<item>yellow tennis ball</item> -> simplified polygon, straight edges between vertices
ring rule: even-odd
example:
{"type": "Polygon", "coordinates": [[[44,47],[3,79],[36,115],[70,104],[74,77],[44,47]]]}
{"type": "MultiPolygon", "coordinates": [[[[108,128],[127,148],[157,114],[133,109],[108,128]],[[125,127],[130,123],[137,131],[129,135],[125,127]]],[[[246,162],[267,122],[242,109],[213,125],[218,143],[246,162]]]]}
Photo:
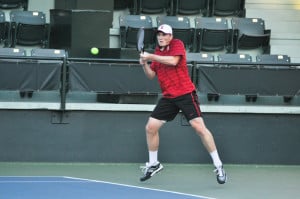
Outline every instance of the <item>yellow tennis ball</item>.
{"type": "Polygon", "coordinates": [[[90,51],[91,51],[91,54],[96,55],[99,53],[99,49],[95,47],[92,47],[90,51]]]}

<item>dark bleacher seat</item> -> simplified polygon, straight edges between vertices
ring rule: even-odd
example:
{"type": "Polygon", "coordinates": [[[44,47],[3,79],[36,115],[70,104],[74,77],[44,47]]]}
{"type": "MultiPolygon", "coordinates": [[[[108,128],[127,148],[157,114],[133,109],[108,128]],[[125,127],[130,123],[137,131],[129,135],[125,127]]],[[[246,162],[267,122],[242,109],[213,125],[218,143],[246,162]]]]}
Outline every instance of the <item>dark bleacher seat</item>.
{"type": "Polygon", "coordinates": [[[114,9],[116,10],[120,10],[128,8],[128,0],[114,0],[114,9]]]}
{"type": "Polygon", "coordinates": [[[226,50],[226,52],[232,52],[233,50],[233,31],[228,25],[226,18],[206,17],[196,17],[195,20],[196,37],[195,42],[196,50],[197,52],[206,51],[219,51],[226,50]]]}
{"type": "Polygon", "coordinates": [[[214,56],[212,54],[206,53],[187,53],[187,62],[193,62],[197,63],[202,62],[206,62],[210,64],[213,64],[214,60],[214,56]]]}
{"type": "Polygon", "coordinates": [[[188,17],[184,16],[159,16],[155,19],[157,19],[157,26],[159,26],[162,24],[167,24],[171,26],[173,30],[173,32],[174,38],[178,38],[178,39],[182,40],[185,45],[185,46],[188,51],[192,51],[193,50],[194,36],[194,28],[191,27],[190,21],[188,17]]]}
{"type": "Polygon", "coordinates": [[[291,63],[291,58],[287,55],[281,55],[273,54],[271,55],[266,54],[262,55],[257,55],[256,58],[256,62],[261,66],[265,68],[278,68],[276,69],[283,68],[288,68],[290,67],[289,63],[291,63]]]}
{"type": "Polygon", "coordinates": [[[48,46],[49,34],[49,24],[46,23],[46,18],[44,13],[39,11],[11,11],[10,13],[11,29],[10,36],[11,34],[11,46],[14,47],[17,45],[23,45],[30,46],[39,45],[43,48],[47,47],[48,46]]]}
{"type": "MultiPolygon", "coordinates": [[[[230,64],[228,65],[235,66],[242,66],[244,65],[239,65],[237,64],[244,63],[250,63],[252,62],[252,58],[251,55],[247,54],[219,54],[217,57],[219,62],[226,62],[230,64]]],[[[249,67],[249,66],[250,65],[246,66],[249,67]]]]}
{"type": "Polygon", "coordinates": [[[152,19],[150,16],[138,15],[126,15],[124,16],[120,16],[119,20],[120,24],[120,36],[121,48],[136,48],[137,34],[139,28],[143,27],[145,31],[144,45],[145,49],[153,49],[155,45],[155,41],[154,32],[155,34],[154,28],[152,24],[152,19]]]}
{"type": "Polygon", "coordinates": [[[0,43],[3,43],[5,48],[6,47],[9,45],[9,31],[10,23],[7,21],[6,20],[5,13],[2,11],[0,11],[0,43]]]}
{"type": "Polygon", "coordinates": [[[240,17],[244,17],[246,16],[245,1],[246,0],[212,0],[211,13],[212,16],[219,16],[226,17],[231,16],[240,17]]]}
{"type": "Polygon", "coordinates": [[[197,15],[208,16],[209,12],[209,0],[175,0],[174,7],[174,15],[197,15]]]}
{"type": "Polygon", "coordinates": [[[28,0],[0,0],[0,9],[12,9],[23,8],[25,10],[29,9],[28,8],[28,0]]]}
{"type": "Polygon", "coordinates": [[[152,14],[167,13],[171,13],[172,11],[173,3],[172,5],[172,0],[134,0],[136,1],[135,6],[136,4],[136,14],[152,14]]]}
{"type": "Polygon", "coordinates": [[[51,57],[62,58],[66,57],[66,51],[62,49],[47,49],[35,48],[31,50],[31,56],[36,57],[51,57]]]}
{"type": "Polygon", "coordinates": [[[5,56],[9,57],[14,56],[12,57],[19,56],[26,56],[26,52],[25,49],[21,48],[0,48],[0,56],[5,56]]]}
{"type": "Polygon", "coordinates": [[[291,61],[290,57],[287,55],[278,55],[273,54],[269,55],[257,55],[256,58],[256,62],[261,63],[275,63],[273,64],[279,63],[281,64],[290,63],[291,61]]]}
{"type": "Polygon", "coordinates": [[[269,54],[270,52],[270,44],[271,30],[267,29],[265,29],[265,23],[263,19],[259,18],[232,18],[231,23],[234,31],[235,36],[234,40],[235,44],[235,52],[239,49],[254,49],[261,48],[264,55],[265,54],[269,54]]]}

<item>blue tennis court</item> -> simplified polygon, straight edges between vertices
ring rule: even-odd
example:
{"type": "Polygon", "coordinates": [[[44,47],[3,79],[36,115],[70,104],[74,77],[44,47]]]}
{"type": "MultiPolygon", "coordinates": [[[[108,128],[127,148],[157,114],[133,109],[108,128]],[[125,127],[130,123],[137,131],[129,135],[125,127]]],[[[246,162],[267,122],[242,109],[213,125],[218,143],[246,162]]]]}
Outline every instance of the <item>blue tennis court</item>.
{"type": "Polygon", "coordinates": [[[83,199],[81,198],[90,199],[102,198],[119,199],[125,198],[136,199],[148,199],[152,198],[161,199],[159,198],[168,199],[208,199],[208,197],[199,196],[174,192],[139,187],[100,181],[77,178],[67,177],[13,177],[0,177],[0,193],[1,199],[41,199],[83,199]]]}

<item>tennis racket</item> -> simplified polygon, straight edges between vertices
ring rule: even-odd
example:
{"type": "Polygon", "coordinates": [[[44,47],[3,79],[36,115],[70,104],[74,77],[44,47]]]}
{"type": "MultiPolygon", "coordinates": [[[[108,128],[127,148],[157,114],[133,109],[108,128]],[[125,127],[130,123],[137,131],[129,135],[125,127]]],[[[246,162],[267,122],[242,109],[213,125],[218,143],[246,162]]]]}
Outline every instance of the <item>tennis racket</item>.
{"type": "Polygon", "coordinates": [[[137,50],[141,53],[145,52],[144,51],[144,33],[145,35],[144,30],[144,28],[142,27],[140,28],[139,29],[137,33],[137,50]]]}

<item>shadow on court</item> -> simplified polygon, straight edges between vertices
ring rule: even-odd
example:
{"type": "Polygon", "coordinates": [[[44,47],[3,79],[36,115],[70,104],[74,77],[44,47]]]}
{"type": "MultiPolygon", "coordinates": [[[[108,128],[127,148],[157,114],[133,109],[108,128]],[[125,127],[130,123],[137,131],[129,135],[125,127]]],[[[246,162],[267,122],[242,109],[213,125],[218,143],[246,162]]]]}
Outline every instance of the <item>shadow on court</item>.
{"type": "Polygon", "coordinates": [[[57,194],[55,198],[71,198],[75,199],[80,198],[118,198],[141,198],[145,199],[149,198],[180,199],[206,198],[237,199],[269,198],[274,199],[281,198],[298,198],[300,194],[299,188],[300,170],[300,166],[245,165],[224,165],[228,175],[228,182],[222,186],[218,184],[211,165],[193,164],[164,164],[164,170],[146,182],[139,182],[139,178],[142,174],[139,168],[140,164],[109,164],[85,163],[0,163],[0,193],[1,199],[10,199],[19,198],[12,195],[4,195],[10,193],[16,193],[16,191],[9,191],[20,189],[20,193],[30,192],[31,189],[33,194],[27,197],[32,199],[37,198],[39,193],[48,193],[48,195],[57,194]],[[76,193],[77,197],[69,195],[62,195],[76,193]],[[2,196],[11,196],[6,198],[2,196]],[[25,184],[27,188],[24,189],[25,184]],[[47,178],[41,177],[48,176],[47,178]]]}

